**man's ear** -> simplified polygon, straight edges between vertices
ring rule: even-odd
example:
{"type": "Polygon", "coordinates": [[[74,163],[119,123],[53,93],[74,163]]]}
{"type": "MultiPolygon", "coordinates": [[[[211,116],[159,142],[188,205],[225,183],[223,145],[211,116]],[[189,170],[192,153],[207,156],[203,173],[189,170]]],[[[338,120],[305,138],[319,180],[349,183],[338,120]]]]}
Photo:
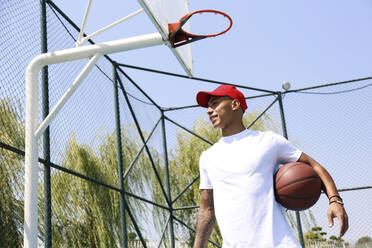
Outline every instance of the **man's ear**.
{"type": "Polygon", "coordinates": [[[235,99],[233,99],[232,104],[232,109],[235,111],[239,109],[240,105],[240,104],[239,100],[235,99]]]}

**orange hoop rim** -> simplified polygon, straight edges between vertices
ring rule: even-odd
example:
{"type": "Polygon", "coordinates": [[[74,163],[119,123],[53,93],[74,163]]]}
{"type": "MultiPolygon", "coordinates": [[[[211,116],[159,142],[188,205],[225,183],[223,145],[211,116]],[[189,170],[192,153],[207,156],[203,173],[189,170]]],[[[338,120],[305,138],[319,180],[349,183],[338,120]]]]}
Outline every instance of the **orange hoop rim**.
{"type": "MultiPolygon", "coordinates": [[[[221,15],[228,19],[230,23],[228,27],[224,30],[221,32],[213,34],[207,35],[203,35],[193,34],[182,29],[182,26],[181,28],[182,32],[183,32],[188,36],[195,37],[200,36],[209,37],[213,37],[221,35],[225,33],[231,29],[232,25],[233,22],[231,17],[225,13],[221,11],[215,10],[199,10],[197,11],[196,11],[189,13],[182,18],[181,20],[184,18],[187,19],[185,22],[193,15],[195,14],[208,13],[213,13],[221,15]]],[[[181,23],[181,21],[179,22],[181,23]]]]}
{"type": "Polygon", "coordinates": [[[225,13],[221,11],[208,9],[209,10],[198,10],[187,14],[181,18],[179,22],[175,23],[172,23],[168,24],[169,30],[169,39],[173,47],[174,46],[175,47],[187,44],[194,41],[206,38],[215,37],[223,34],[230,30],[232,26],[233,22],[231,17],[225,13]],[[212,13],[221,15],[226,18],[227,18],[229,22],[229,26],[222,31],[214,34],[203,35],[201,34],[194,34],[186,31],[181,27],[195,14],[201,14],[203,13],[212,13]]]}

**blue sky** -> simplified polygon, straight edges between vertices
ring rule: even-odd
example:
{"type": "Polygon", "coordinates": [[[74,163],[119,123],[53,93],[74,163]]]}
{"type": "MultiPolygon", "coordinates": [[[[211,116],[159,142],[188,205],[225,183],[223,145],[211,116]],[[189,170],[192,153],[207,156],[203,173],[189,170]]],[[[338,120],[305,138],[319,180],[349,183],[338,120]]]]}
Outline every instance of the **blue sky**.
{"type": "MultiPolygon", "coordinates": [[[[207,9],[214,9],[221,10],[229,14],[234,22],[232,29],[226,34],[217,38],[202,41],[192,44],[195,76],[242,83],[255,87],[276,90],[280,90],[282,81],[290,81],[295,88],[304,87],[324,82],[330,82],[369,75],[370,68],[368,63],[372,51],[370,47],[372,36],[370,31],[372,7],[372,3],[368,0],[346,1],[313,1],[309,2],[299,1],[246,1],[242,4],[232,4],[225,1],[190,1],[190,10],[207,9]]],[[[91,12],[86,29],[90,33],[140,8],[136,1],[93,1],[91,12]]],[[[184,73],[165,46],[139,50],[113,56],[119,58],[124,62],[168,71],[184,73]]],[[[96,37],[94,41],[107,41],[156,31],[146,15],[144,13],[103,34],[96,37]]],[[[78,7],[70,1],[55,1],[80,26],[85,9],[85,3],[78,7]]]]}
{"type": "MultiPolygon", "coordinates": [[[[372,40],[372,2],[368,0],[297,1],[293,0],[277,1],[218,1],[206,0],[202,1],[190,0],[190,10],[209,9],[221,10],[229,14],[233,20],[233,27],[229,32],[222,36],[193,43],[194,76],[271,90],[281,90],[282,81],[290,81],[293,89],[357,78],[371,76],[372,40]]],[[[136,79],[149,95],[162,106],[179,106],[195,104],[195,95],[198,90],[212,90],[216,85],[198,83],[141,72],[132,72],[136,79]]],[[[184,74],[183,70],[166,46],[160,46],[110,55],[115,59],[123,63],[184,74]]],[[[121,1],[108,0],[104,1],[94,1],[86,28],[86,33],[91,33],[119,19],[140,8],[139,4],[134,0],[121,1]]],[[[157,31],[145,14],[143,13],[93,39],[97,42],[108,41],[157,31]]],[[[74,22],[81,25],[87,1],[81,1],[78,6],[75,1],[55,0],[56,4],[71,17],[74,22]]],[[[326,124],[342,132],[341,122],[345,127],[349,124],[358,125],[339,113],[345,110],[341,107],[332,110],[332,114],[327,120],[327,112],[323,113],[318,129],[326,124]],[[338,123],[332,122],[330,118],[339,118],[338,123]]],[[[328,133],[321,132],[315,139],[318,145],[302,145],[330,164],[332,160],[318,144],[331,138],[328,133]]],[[[296,115],[290,116],[289,135],[299,142],[312,139],[311,135],[305,133],[302,138],[297,136],[301,124],[296,115]]],[[[350,240],[354,240],[362,235],[371,235],[372,226],[359,225],[355,220],[349,232],[345,237],[350,240]],[[361,229],[366,232],[360,234],[361,229]]],[[[299,105],[308,111],[309,104],[321,107],[322,101],[315,102],[311,97],[305,103],[301,97],[292,98],[287,101],[296,107],[296,101],[303,101],[299,105]]],[[[337,181],[342,185],[351,186],[343,183],[345,172],[331,166],[329,170],[337,175],[337,181]]],[[[195,119],[204,112],[200,109],[194,114],[188,114],[186,118],[195,119]]],[[[326,219],[324,203],[321,209],[316,209],[318,215],[326,219]]],[[[355,111],[359,104],[349,104],[348,111],[355,111]]],[[[345,149],[341,140],[336,140],[339,151],[345,149]]],[[[365,177],[360,180],[365,184],[371,184],[371,180],[365,177]]],[[[364,144],[371,144],[371,139],[365,139],[364,144]]],[[[345,162],[342,168],[346,168],[351,162],[345,162]]],[[[371,110],[362,113],[371,116],[371,110]]],[[[350,197],[350,201],[354,202],[359,199],[350,197]]],[[[339,157],[347,157],[334,154],[332,158],[339,157]]],[[[253,96],[256,92],[244,92],[253,96]]],[[[369,159],[365,156],[363,162],[367,163],[369,159]]],[[[353,220],[363,219],[360,215],[353,220]]],[[[362,127],[362,131],[366,132],[368,128],[362,127]]],[[[353,157],[361,157],[354,153],[353,157]]],[[[362,98],[368,99],[368,94],[362,98]]],[[[307,126],[312,121],[308,119],[307,126]]],[[[357,177],[352,179],[357,183],[357,177]]],[[[357,204],[351,207],[358,208],[357,204]]],[[[349,134],[355,139],[355,135],[349,134]]],[[[359,98],[354,96],[355,101],[359,98]]]]}

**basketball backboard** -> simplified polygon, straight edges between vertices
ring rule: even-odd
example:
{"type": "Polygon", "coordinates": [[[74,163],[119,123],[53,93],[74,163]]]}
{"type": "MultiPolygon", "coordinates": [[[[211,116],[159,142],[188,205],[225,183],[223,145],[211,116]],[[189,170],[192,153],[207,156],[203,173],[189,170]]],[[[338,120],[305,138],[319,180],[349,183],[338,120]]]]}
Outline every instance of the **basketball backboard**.
{"type": "MultiPolygon", "coordinates": [[[[168,40],[169,35],[168,26],[169,23],[174,23],[178,22],[180,18],[187,14],[189,11],[188,0],[138,0],[138,1],[163,38],[184,69],[186,73],[190,76],[192,76],[193,69],[192,62],[192,58],[191,45],[189,44],[175,48],[173,48],[168,40]]],[[[183,30],[190,31],[190,26],[187,22],[183,27],[183,30]]]]}

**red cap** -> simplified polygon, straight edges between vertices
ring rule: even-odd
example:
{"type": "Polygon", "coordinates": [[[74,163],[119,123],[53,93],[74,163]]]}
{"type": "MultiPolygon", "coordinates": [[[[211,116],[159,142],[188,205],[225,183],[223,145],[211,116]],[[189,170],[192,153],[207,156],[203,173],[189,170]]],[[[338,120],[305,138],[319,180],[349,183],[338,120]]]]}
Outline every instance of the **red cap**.
{"type": "Polygon", "coordinates": [[[221,85],[213,91],[211,92],[201,91],[197,93],[196,99],[198,104],[202,107],[208,107],[208,103],[210,95],[211,96],[228,96],[233,99],[237,99],[240,103],[242,109],[244,113],[247,108],[247,105],[243,94],[233,86],[231,85],[221,85]]]}

